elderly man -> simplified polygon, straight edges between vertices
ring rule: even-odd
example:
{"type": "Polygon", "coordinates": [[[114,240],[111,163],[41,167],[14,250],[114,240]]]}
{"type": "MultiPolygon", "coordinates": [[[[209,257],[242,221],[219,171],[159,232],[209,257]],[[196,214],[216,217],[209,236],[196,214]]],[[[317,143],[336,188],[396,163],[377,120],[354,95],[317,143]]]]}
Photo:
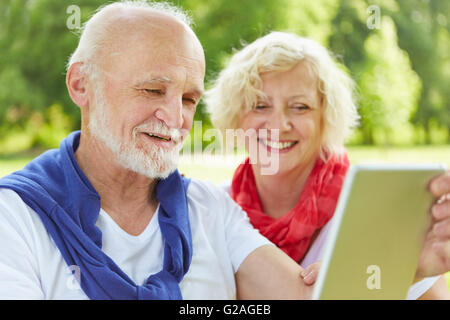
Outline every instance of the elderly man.
{"type": "Polygon", "coordinates": [[[176,159],[182,143],[192,126],[195,109],[204,89],[205,60],[202,46],[179,12],[169,6],[161,7],[156,4],[151,8],[141,3],[115,3],[100,10],[86,25],[77,49],[71,58],[67,74],[67,87],[72,100],[81,108],[82,120],[81,134],[74,132],[62,142],[59,150],[48,152],[31,162],[24,170],[0,181],[0,210],[0,298],[73,299],[233,299],[237,294],[241,298],[308,298],[311,288],[304,285],[297,265],[250,226],[246,216],[236,204],[220,190],[209,184],[185,179],[176,172],[176,159]],[[80,278],[80,289],[72,279],[80,278]]]}
{"type": "MultiPolygon", "coordinates": [[[[192,124],[195,110],[203,91],[205,63],[202,47],[182,15],[174,7],[128,2],[111,4],[103,8],[87,23],[77,49],[71,58],[67,74],[67,87],[72,100],[81,108],[82,120],[81,132],[74,132],[61,142],[60,149],[48,151],[28,164],[23,170],[0,180],[0,279],[0,298],[69,299],[159,299],[302,298],[310,297],[312,287],[306,285],[301,276],[302,269],[251,227],[245,214],[228,196],[212,185],[180,176],[176,170],[178,151],[192,124]]],[[[437,221],[435,240],[422,260],[433,258],[433,264],[421,269],[424,277],[449,270],[448,237],[450,209],[448,201],[434,207],[437,221]]],[[[450,192],[449,176],[443,176],[432,185],[436,196],[450,192]]]]}

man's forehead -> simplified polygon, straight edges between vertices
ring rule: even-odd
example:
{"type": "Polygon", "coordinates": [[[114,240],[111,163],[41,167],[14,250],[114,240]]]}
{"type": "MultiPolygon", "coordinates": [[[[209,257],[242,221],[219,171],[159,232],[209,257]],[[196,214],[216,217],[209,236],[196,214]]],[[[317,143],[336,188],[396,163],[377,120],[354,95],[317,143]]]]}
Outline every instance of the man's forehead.
{"type": "Polygon", "coordinates": [[[106,45],[101,50],[104,55],[101,64],[104,69],[123,77],[128,73],[126,77],[134,82],[153,81],[157,79],[160,83],[164,78],[166,83],[173,83],[181,79],[185,82],[190,82],[203,88],[203,83],[205,68],[205,59],[203,49],[197,37],[188,26],[170,15],[152,10],[126,10],[122,12],[111,12],[108,18],[108,39],[106,45]]]}
{"type": "Polygon", "coordinates": [[[137,8],[130,7],[128,8],[109,8],[104,10],[102,19],[108,24],[117,26],[121,28],[128,26],[139,25],[150,25],[156,28],[162,29],[174,26],[189,27],[184,22],[176,18],[171,14],[152,8],[145,8],[141,7],[137,8]]]}
{"type": "Polygon", "coordinates": [[[134,30],[124,31],[119,37],[119,35],[112,41],[106,56],[119,58],[123,61],[131,59],[140,61],[143,63],[148,60],[169,62],[175,65],[182,65],[187,67],[194,66],[204,67],[205,63],[203,48],[195,35],[186,32],[180,33],[166,32],[145,32],[145,29],[134,30]]]}
{"type": "Polygon", "coordinates": [[[123,41],[125,39],[139,39],[142,41],[150,40],[156,43],[164,43],[164,40],[169,41],[182,35],[189,34],[194,38],[196,38],[195,34],[190,27],[183,22],[174,17],[169,14],[149,8],[144,9],[128,8],[130,9],[111,12],[109,16],[105,19],[108,26],[109,34],[111,40],[123,41]]]}

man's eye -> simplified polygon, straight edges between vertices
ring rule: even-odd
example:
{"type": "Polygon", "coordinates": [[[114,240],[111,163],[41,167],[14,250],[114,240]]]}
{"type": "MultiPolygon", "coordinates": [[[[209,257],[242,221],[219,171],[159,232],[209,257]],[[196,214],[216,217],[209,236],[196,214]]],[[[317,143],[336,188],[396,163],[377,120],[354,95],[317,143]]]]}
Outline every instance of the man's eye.
{"type": "Polygon", "coordinates": [[[147,93],[153,94],[157,94],[159,95],[163,93],[163,91],[159,89],[142,89],[147,93]]]}

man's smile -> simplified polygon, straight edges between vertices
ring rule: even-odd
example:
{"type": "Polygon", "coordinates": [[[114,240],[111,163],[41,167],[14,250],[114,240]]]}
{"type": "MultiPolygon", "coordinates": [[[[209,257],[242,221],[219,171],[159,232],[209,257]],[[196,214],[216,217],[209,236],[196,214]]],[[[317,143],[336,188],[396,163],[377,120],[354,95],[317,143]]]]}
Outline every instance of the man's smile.
{"type": "Polygon", "coordinates": [[[152,138],[156,138],[164,141],[170,141],[173,139],[169,136],[166,136],[161,134],[151,133],[143,132],[146,134],[150,137],[152,138]]]}
{"type": "Polygon", "coordinates": [[[163,135],[158,133],[141,132],[141,135],[145,138],[143,139],[149,142],[154,146],[155,145],[166,149],[173,148],[178,142],[170,136],[163,135]]]}

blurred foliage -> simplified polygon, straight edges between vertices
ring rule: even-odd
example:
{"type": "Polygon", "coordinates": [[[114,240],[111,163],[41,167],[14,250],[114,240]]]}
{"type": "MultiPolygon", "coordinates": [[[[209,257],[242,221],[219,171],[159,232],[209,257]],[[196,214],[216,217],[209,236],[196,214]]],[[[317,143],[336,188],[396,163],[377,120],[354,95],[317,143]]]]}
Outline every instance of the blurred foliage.
{"type": "Polygon", "coordinates": [[[396,136],[394,131],[405,131],[409,129],[408,124],[412,114],[416,112],[418,99],[421,88],[421,82],[416,73],[412,70],[408,55],[397,46],[397,34],[393,20],[386,16],[382,18],[380,32],[371,34],[366,38],[363,51],[365,56],[363,67],[364,71],[359,80],[360,89],[362,93],[360,100],[360,112],[362,120],[362,130],[365,143],[380,142],[388,143],[396,136]],[[379,137],[376,142],[377,134],[382,135],[382,141],[379,137]]]}
{"type": "MultiPolygon", "coordinates": [[[[450,143],[450,1],[446,0],[276,0],[181,0],[172,2],[189,11],[195,22],[194,29],[205,49],[207,64],[206,84],[216,76],[232,52],[272,30],[289,31],[315,39],[327,47],[355,80],[358,86],[357,98],[362,118],[361,125],[350,141],[355,144],[379,144],[450,143]]],[[[65,86],[65,65],[70,54],[76,49],[78,33],[68,29],[67,22],[70,16],[66,9],[71,5],[80,6],[82,23],[89,19],[97,7],[110,2],[99,0],[0,0],[0,153],[26,148],[57,146],[61,137],[80,126],[80,112],[70,99],[65,86]]],[[[202,120],[208,128],[209,120],[201,103],[195,120],[202,120]]]]}

